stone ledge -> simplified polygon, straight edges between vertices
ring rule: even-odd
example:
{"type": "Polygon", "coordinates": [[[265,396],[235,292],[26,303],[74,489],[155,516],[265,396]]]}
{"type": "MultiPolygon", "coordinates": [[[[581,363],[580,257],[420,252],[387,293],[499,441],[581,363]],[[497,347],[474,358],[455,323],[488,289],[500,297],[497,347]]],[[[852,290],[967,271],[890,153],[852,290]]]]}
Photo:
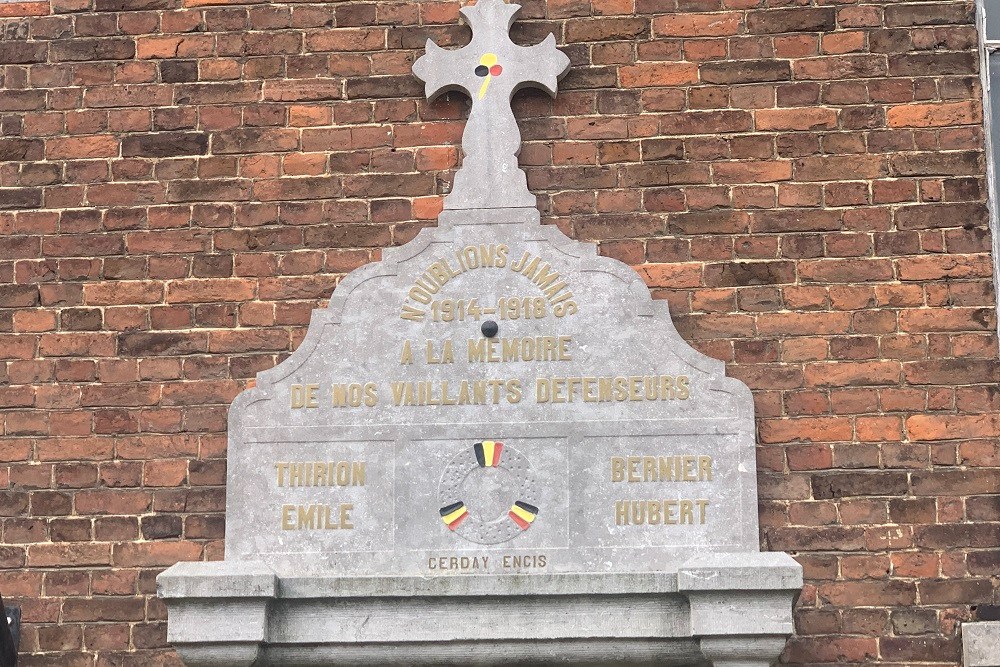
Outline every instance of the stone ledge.
{"type": "Polygon", "coordinates": [[[700,555],[688,561],[678,569],[678,589],[682,591],[759,590],[776,590],[801,589],[803,582],[802,567],[786,553],[774,552],[761,553],[713,554],[700,555]]]}
{"type": "Polygon", "coordinates": [[[168,637],[189,667],[217,665],[376,664],[509,664],[518,662],[580,664],[606,661],[687,665],[734,664],[765,666],[777,658],[792,630],[792,605],[802,586],[801,568],[786,554],[718,554],[693,558],[675,575],[671,573],[420,577],[364,577],[278,578],[268,566],[257,562],[180,563],[160,575],[157,587],[169,610],[168,637]]]}
{"type": "Polygon", "coordinates": [[[177,563],[157,577],[157,595],[163,599],[222,598],[274,598],[277,594],[278,581],[274,572],[264,564],[252,562],[220,561],[216,562],[187,562],[177,563]]]}

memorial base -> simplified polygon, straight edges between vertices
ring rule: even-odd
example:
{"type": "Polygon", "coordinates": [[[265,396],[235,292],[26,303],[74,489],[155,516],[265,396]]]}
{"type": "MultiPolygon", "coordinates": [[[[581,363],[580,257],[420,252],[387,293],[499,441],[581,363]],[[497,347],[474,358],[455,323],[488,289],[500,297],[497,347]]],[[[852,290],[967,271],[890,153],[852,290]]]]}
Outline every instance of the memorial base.
{"type": "Polygon", "coordinates": [[[674,573],[516,575],[499,577],[464,575],[436,577],[279,577],[263,564],[245,562],[179,563],[159,576],[158,589],[168,608],[168,638],[188,667],[284,665],[288,666],[422,664],[572,664],[621,663],[766,667],[776,660],[793,629],[792,607],[802,585],[801,567],[789,556],[780,553],[709,554],[694,558],[674,573]]]}

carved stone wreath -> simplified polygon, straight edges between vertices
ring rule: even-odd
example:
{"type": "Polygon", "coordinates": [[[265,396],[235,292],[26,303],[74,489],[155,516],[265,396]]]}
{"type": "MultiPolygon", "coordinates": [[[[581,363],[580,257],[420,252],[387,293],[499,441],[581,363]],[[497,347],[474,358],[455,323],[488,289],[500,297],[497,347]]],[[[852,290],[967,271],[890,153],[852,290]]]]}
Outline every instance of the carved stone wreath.
{"type": "Polygon", "coordinates": [[[460,450],[445,467],[439,486],[440,514],[445,526],[457,535],[471,542],[486,545],[498,544],[512,540],[530,528],[539,513],[538,503],[537,480],[529,462],[520,452],[500,442],[488,440],[460,450]]]}

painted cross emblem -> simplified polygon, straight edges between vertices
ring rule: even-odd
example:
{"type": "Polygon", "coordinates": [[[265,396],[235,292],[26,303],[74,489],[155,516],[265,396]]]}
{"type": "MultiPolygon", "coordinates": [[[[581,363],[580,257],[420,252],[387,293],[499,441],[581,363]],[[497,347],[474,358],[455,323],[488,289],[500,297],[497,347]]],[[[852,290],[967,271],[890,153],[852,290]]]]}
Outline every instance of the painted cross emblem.
{"type": "Polygon", "coordinates": [[[472,108],[463,139],[464,161],[456,176],[453,191],[445,200],[445,208],[452,210],[535,207],[537,201],[528,190],[525,173],[518,168],[517,156],[521,147],[521,137],[510,103],[515,92],[527,87],[539,88],[555,96],[559,79],[568,71],[570,60],[557,48],[554,36],[550,34],[541,44],[529,47],[518,46],[510,40],[509,29],[521,7],[498,0],[478,0],[477,4],[460,9],[473,29],[473,38],[468,46],[455,50],[445,50],[428,39],[426,54],[416,61],[412,70],[426,85],[426,94],[431,100],[449,91],[462,90],[472,98],[472,108]]]}

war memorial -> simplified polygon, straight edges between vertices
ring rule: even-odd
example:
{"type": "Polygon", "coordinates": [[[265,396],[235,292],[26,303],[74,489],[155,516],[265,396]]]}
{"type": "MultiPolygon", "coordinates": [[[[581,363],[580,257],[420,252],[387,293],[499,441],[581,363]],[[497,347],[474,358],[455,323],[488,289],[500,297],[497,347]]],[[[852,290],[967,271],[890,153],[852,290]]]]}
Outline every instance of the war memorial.
{"type": "Polygon", "coordinates": [[[570,62],[550,37],[536,47],[517,46],[507,34],[520,6],[484,0],[462,11],[474,30],[471,44],[453,52],[431,43],[414,68],[432,98],[457,87],[474,100],[462,144],[465,157],[437,226],[341,281],[326,310],[316,312],[301,347],[236,400],[230,414],[225,562],[177,564],[158,578],[169,612],[168,638],[189,665],[607,662],[768,665],[778,657],[792,628],[792,605],[802,583],[800,566],[786,554],[759,554],[752,399],[746,386],[725,376],[724,365],[693,350],[677,335],[664,302],[653,302],[638,273],[541,223],[517,159],[521,138],[509,101],[520,88],[534,85],[553,95],[570,62]]]}
{"type": "Polygon", "coordinates": [[[779,665],[1000,666],[998,376],[990,90],[1000,26],[989,5],[944,1],[787,4],[736,0],[594,0],[259,3],[247,0],[0,0],[0,584],[22,661],[30,667],[495,664],[754,666],[779,665]]]}

